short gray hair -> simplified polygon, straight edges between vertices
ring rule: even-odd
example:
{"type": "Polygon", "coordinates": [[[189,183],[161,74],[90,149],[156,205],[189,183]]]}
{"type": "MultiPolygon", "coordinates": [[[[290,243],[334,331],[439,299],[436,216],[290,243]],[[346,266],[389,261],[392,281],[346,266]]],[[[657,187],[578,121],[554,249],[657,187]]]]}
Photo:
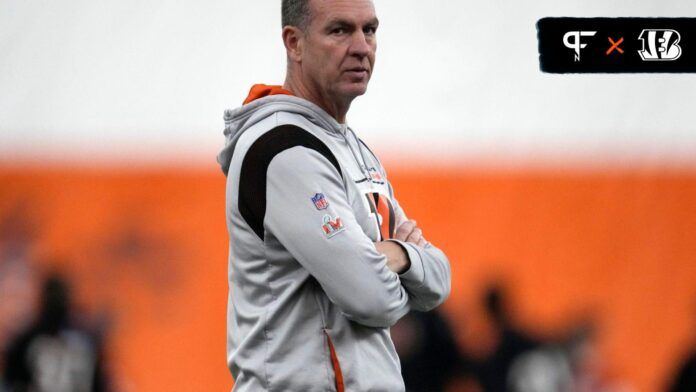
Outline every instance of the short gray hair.
{"type": "Polygon", "coordinates": [[[282,16],[282,27],[290,26],[294,26],[304,30],[308,27],[311,17],[310,0],[282,0],[281,12],[282,16]]]}

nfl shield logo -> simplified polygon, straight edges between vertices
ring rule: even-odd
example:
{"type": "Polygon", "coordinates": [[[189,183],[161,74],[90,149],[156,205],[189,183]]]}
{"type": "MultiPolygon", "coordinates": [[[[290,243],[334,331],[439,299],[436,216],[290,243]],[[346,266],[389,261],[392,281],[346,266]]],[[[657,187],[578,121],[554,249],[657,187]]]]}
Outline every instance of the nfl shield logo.
{"type": "Polygon", "coordinates": [[[311,199],[315,206],[318,210],[321,210],[326,209],[329,205],[328,201],[325,197],[323,193],[318,193],[313,197],[311,199]]]}

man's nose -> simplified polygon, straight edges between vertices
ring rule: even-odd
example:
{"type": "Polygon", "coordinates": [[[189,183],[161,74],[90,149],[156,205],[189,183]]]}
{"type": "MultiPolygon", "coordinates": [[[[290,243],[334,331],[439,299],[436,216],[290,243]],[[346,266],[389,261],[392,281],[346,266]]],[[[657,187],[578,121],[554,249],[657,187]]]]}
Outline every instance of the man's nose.
{"type": "Polygon", "coordinates": [[[368,42],[368,38],[363,31],[359,30],[353,34],[350,49],[349,47],[350,52],[349,54],[360,57],[367,57],[371,49],[370,43],[368,42]]]}

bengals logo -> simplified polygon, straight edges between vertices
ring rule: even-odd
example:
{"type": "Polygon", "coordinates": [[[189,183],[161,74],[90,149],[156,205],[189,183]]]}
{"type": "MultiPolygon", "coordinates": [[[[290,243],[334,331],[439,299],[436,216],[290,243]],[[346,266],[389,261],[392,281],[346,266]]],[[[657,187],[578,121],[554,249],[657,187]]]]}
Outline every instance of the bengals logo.
{"type": "Polygon", "coordinates": [[[380,237],[380,241],[393,238],[395,229],[395,215],[393,206],[389,198],[382,194],[378,193],[366,193],[365,196],[371,211],[374,215],[377,221],[380,237]]]}
{"type": "Polygon", "coordinates": [[[668,29],[644,29],[641,33],[638,38],[642,41],[643,49],[638,52],[643,61],[671,61],[676,60],[682,55],[682,50],[679,44],[681,38],[680,34],[676,30],[668,29]]]}

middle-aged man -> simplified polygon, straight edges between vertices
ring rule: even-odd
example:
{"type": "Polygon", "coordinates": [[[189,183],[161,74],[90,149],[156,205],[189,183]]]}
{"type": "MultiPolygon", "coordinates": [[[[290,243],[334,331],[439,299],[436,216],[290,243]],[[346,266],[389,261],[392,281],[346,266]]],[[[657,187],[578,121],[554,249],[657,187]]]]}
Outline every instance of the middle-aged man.
{"type": "Polygon", "coordinates": [[[255,85],[241,108],[225,112],[226,146],[217,158],[227,176],[226,214],[230,239],[227,361],[235,380],[234,391],[404,391],[398,358],[388,328],[411,310],[427,311],[441,304],[450,293],[450,267],[445,254],[424,239],[421,231],[398,204],[380,161],[346,124],[346,116],[353,99],[365,93],[374,68],[378,20],[371,0],[282,0],[282,36],[287,55],[287,73],[284,86],[255,85]]]}

